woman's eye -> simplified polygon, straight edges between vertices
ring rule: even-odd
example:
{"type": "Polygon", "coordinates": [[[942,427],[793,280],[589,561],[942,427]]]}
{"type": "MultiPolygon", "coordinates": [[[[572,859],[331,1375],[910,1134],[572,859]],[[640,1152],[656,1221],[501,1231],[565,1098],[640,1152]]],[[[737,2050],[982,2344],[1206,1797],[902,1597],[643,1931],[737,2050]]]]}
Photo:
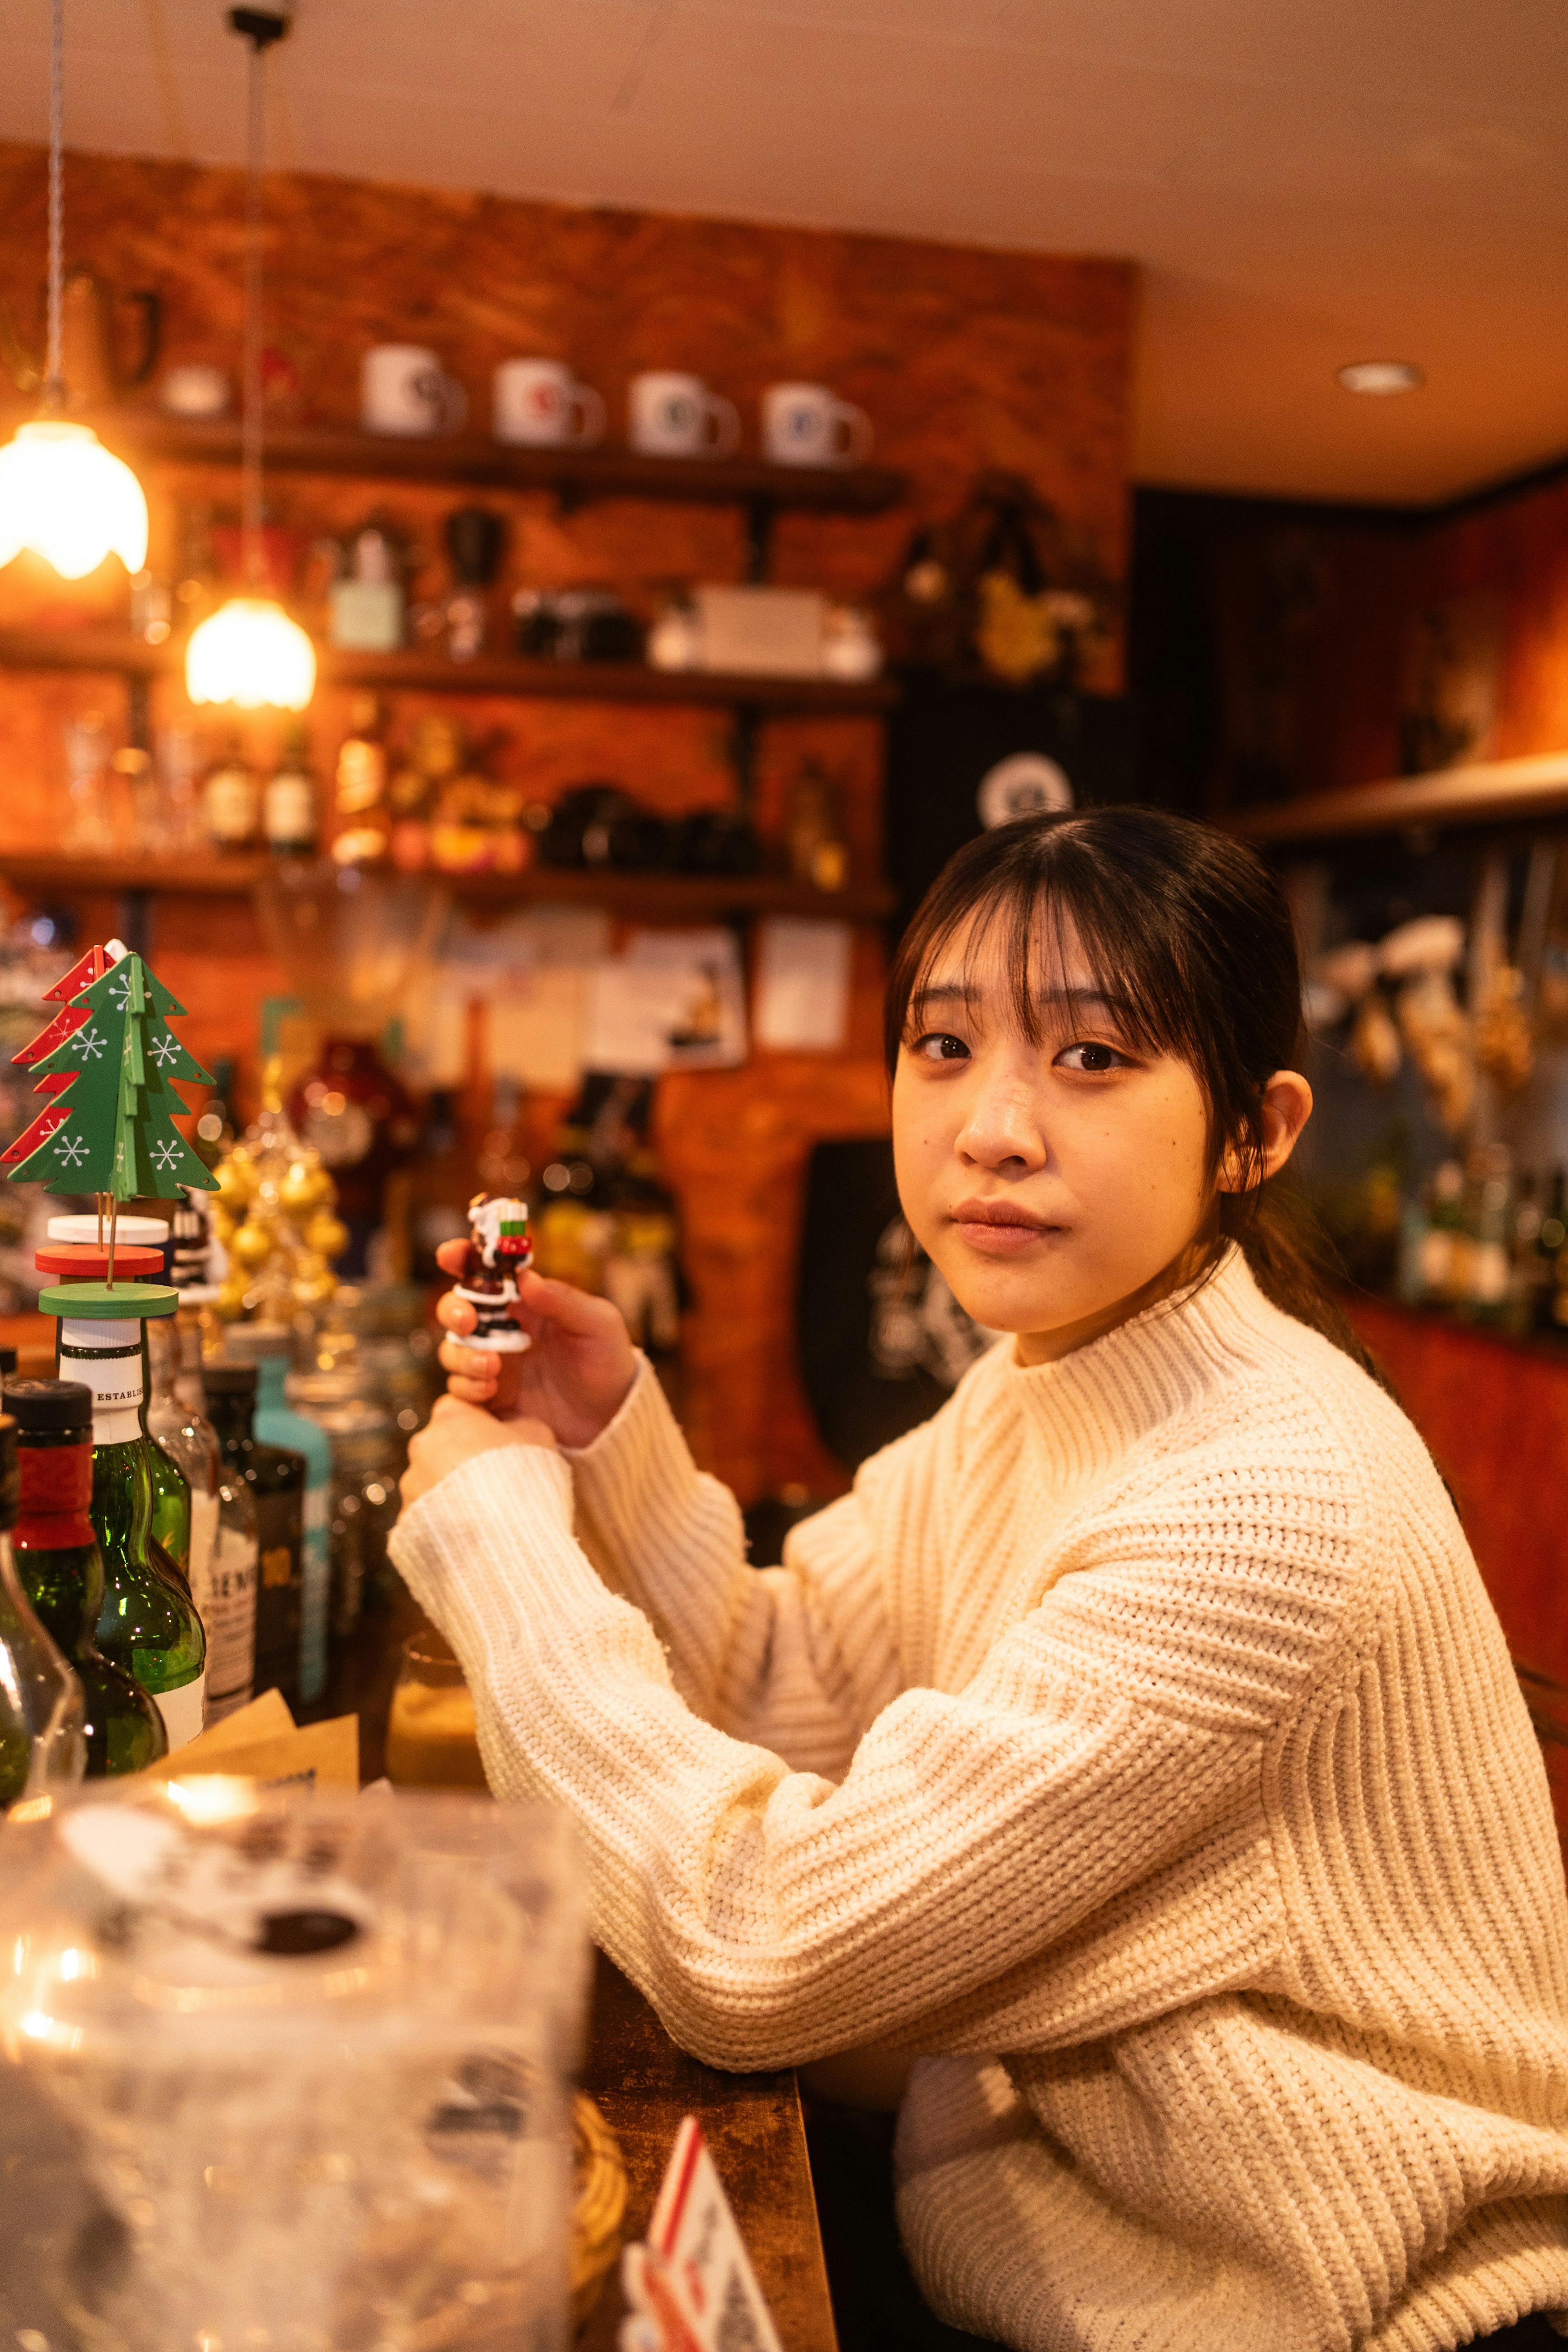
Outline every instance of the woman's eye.
{"type": "Polygon", "coordinates": [[[915,1056],[931,1062],[951,1062],[968,1058],[969,1049],[963,1040],[950,1033],[930,1033],[916,1039],[912,1050],[915,1056]]]}
{"type": "Polygon", "coordinates": [[[1107,1045],[1080,1042],[1064,1048],[1056,1057],[1058,1066],[1092,1074],[1103,1073],[1126,1065],[1127,1057],[1107,1045]]]}

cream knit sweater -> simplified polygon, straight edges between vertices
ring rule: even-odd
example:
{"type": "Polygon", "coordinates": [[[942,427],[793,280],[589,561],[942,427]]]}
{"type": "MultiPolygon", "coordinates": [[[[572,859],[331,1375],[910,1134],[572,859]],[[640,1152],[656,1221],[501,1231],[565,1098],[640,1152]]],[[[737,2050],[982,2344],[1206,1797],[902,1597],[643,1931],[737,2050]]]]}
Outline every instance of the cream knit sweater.
{"type": "Polygon", "coordinates": [[[748,1569],[734,1498],[695,1468],[645,1369],[613,1424],[583,1454],[487,1450],[403,1515],[392,1554],[470,1672],[487,1774],[497,1795],[559,1798],[580,1824],[596,1935],[690,2051],[724,2068],[773,2067],[877,2040],[922,2052],[899,2124],[900,2221],[924,2292],[958,2326],[1040,2352],[1434,2352],[1568,2298],[1568,1910],[1542,1768],[1498,1624],[1434,1467],[1406,1419],[1344,1355],[1266,1303],[1236,1251],[1208,1284],[1051,1366],[1019,1368],[1007,1343],[984,1357],[937,1417],[864,1465],[853,1491],[792,1535],[782,1568],[748,1569]]]}

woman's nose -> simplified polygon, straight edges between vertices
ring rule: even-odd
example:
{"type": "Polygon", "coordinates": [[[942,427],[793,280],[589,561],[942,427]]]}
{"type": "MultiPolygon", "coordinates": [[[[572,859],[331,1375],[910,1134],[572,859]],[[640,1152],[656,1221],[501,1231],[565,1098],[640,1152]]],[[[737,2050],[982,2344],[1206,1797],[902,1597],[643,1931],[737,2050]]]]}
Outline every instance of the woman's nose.
{"type": "Polygon", "coordinates": [[[1044,1168],[1049,1157],[1046,1140],[1040,1129],[1032,1090],[1019,1079],[1000,1074],[978,1085],[956,1140],[960,1155],[985,1168],[998,1169],[1010,1165],[1019,1171],[1044,1168]]]}

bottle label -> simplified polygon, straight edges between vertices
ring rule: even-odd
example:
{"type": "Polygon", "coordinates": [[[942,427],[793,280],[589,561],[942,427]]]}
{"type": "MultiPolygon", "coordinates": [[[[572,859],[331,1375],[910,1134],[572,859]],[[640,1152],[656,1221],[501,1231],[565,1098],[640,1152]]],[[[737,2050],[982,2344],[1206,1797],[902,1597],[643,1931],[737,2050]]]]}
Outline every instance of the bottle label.
{"type": "Polygon", "coordinates": [[[278,846],[310,843],[315,834],[315,798],[309,779],[299,772],[281,771],[269,781],[264,799],[264,831],[269,843],[278,846]]]}
{"type": "Polygon", "coordinates": [[[62,1318],[59,1327],[58,1360],[61,1377],[84,1381],[92,1392],[94,1444],[133,1443],[141,1434],[141,1411],[143,1400],[141,1328],[139,1322],[62,1318]]]}
{"type": "Polygon", "coordinates": [[[302,1702],[312,1703],[322,1695],[327,1681],[329,1586],[329,1517],[326,1486],[318,1485],[306,1490],[303,1518],[303,1561],[299,1691],[302,1702]]]}
{"type": "Polygon", "coordinates": [[[218,1538],[219,1527],[219,1504],[216,1495],[198,1493],[193,1482],[191,1500],[191,1527],[188,1579],[194,1593],[199,1579],[207,1574],[218,1538]]]}
{"type": "Polygon", "coordinates": [[[192,1594],[207,1638],[207,1723],[214,1723],[250,1701],[254,1678],[258,1552],[254,1536],[242,1529],[220,1528],[200,1581],[193,1551],[192,1594]]]}
{"type": "Polygon", "coordinates": [[[172,1753],[198,1736],[204,1727],[206,1675],[204,1672],[189,1682],[172,1690],[151,1694],[163,1721],[169,1751],[172,1753]]]}

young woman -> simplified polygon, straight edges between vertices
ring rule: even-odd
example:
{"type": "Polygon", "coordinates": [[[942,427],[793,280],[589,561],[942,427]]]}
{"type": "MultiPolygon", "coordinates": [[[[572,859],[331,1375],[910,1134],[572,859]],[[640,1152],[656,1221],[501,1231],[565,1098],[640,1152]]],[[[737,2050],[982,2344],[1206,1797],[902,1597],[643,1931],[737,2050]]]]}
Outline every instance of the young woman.
{"type": "Polygon", "coordinates": [[[864,1465],[851,1493],[793,1533],[781,1568],[748,1568],[734,1498],[700,1474],[612,1308],[530,1276],[517,1313],[535,1347],[506,1364],[462,1347],[469,1308],[447,1305],[449,1395],[414,1445],[393,1557],[468,1669],[492,1788],[565,1803],[580,1826],[596,1936],[689,2050],[718,2066],[758,2069],[865,2049],[914,2058],[897,2138],[900,2227],[927,2300],[956,2326],[1034,2352],[1430,2352],[1479,2341],[1531,2343],[1568,2300],[1568,1906],[1542,1768],[1498,1623],[1433,1464],[1286,1242],[1270,1191],[1312,1108],[1295,1057],[1301,982],[1286,906],[1260,864],[1222,835],[1155,812],[1113,810],[1009,825],[959,853],[916,918],[892,977],[888,1025],[898,1187],[909,1224],[974,1318],[1004,1334],[936,1418],[864,1465]]]}

